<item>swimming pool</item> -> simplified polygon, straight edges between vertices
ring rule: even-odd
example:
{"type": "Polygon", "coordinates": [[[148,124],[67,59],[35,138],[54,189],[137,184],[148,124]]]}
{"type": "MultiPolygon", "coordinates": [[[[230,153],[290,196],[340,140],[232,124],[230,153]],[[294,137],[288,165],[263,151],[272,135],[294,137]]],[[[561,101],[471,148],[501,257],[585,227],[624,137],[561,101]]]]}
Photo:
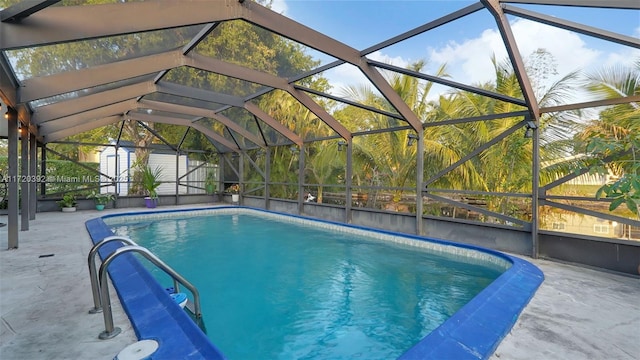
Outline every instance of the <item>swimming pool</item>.
{"type": "MultiPolygon", "coordinates": [[[[495,273],[482,280],[491,284],[474,297],[479,290],[475,290],[469,297],[474,298],[464,306],[452,304],[455,309],[462,307],[442,325],[425,323],[423,316],[419,325],[413,324],[409,327],[424,327],[416,334],[408,335],[403,346],[411,347],[406,353],[398,352],[379,356],[378,358],[387,358],[391,357],[414,358],[453,356],[459,358],[483,358],[489,355],[516,320],[517,316],[529,299],[542,280],[542,275],[537,268],[522,260],[490,251],[480,251],[476,248],[467,246],[455,247],[445,242],[424,241],[424,239],[387,232],[375,231],[376,237],[383,241],[406,243],[418,241],[421,246],[440,252],[453,253],[455,258],[461,255],[468,256],[471,263],[484,263],[495,273]],[[500,276],[497,268],[501,271],[508,267],[509,269],[500,276]],[[419,340],[428,333],[427,337],[420,341],[419,340]],[[410,346],[418,341],[418,345],[410,346]],[[497,279],[491,282],[498,275],[497,279]]],[[[232,213],[241,215],[249,213],[288,219],[291,222],[297,222],[308,228],[318,223],[345,232],[353,233],[364,232],[361,228],[340,225],[323,221],[308,220],[300,217],[279,215],[259,210],[253,210],[233,208],[218,208],[214,209],[199,209],[179,212],[171,211],[165,211],[149,213],[134,213],[126,214],[126,218],[121,216],[106,216],[105,221],[112,223],[129,219],[134,223],[142,220],[150,221],[149,217],[157,219],[179,216],[187,214],[194,215],[212,211],[232,213]]],[[[134,305],[131,310],[127,305],[126,294],[124,300],[113,273],[110,273],[124,307],[130,317],[136,312],[134,305]]],[[[100,219],[94,219],[91,224],[87,223],[87,227],[92,233],[91,228],[97,228],[98,232],[109,229],[100,219]]],[[[385,321],[377,321],[381,331],[385,331],[385,325],[391,325],[393,322],[389,315],[381,314],[385,321]]],[[[356,349],[349,356],[359,355],[369,359],[377,350],[371,352],[356,349]]],[[[172,230],[164,232],[175,232],[177,224],[183,222],[166,221],[158,223],[162,227],[173,226],[172,230]]],[[[395,283],[389,279],[402,276],[392,272],[382,283],[389,285],[395,283]]],[[[357,268],[348,265],[343,267],[343,275],[347,276],[357,268]]],[[[362,339],[357,336],[358,332],[352,332],[352,343],[361,343],[362,339]]],[[[139,334],[134,319],[131,319],[139,338],[149,338],[150,334],[139,334]]],[[[346,342],[338,343],[329,341],[326,345],[331,346],[338,346],[348,344],[348,335],[346,342]]],[[[162,287],[156,284],[160,291],[148,291],[155,294],[154,298],[161,298],[162,287]]],[[[424,283],[412,282],[409,287],[424,287],[424,283]]],[[[355,300],[359,296],[349,288],[351,300],[355,300]]],[[[136,295],[134,297],[140,297],[141,289],[134,287],[136,295]]],[[[233,351],[231,358],[244,358],[233,351]]],[[[353,251],[343,247],[344,243],[340,243],[339,248],[345,251],[353,251]]],[[[158,253],[156,249],[151,250],[165,260],[165,255],[158,253]]],[[[377,278],[382,275],[374,270],[373,277],[377,278]]],[[[100,240],[100,234],[92,235],[92,238],[100,240]]],[[[136,272],[144,272],[141,266],[137,266],[136,272]]],[[[148,282],[149,273],[141,275],[148,282]]],[[[297,251],[303,251],[308,245],[303,245],[297,251]]],[[[213,358],[211,354],[201,356],[203,358],[213,358]]],[[[418,271],[411,271],[412,275],[423,273],[418,271]]],[[[406,316],[399,314],[402,319],[406,322],[406,316]]],[[[207,342],[203,339],[199,338],[197,342],[207,342]]],[[[291,297],[290,292],[282,297],[291,297]]],[[[381,246],[389,246],[377,244],[379,252],[381,246]]],[[[435,317],[442,316],[435,314],[428,314],[435,317]]],[[[206,321],[207,310],[202,309],[205,314],[206,321]]],[[[212,349],[219,353],[215,347],[211,345],[212,349]]],[[[207,329],[210,330],[211,325],[207,324],[207,329]]],[[[408,274],[407,268],[402,271],[408,274]]],[[[414,255],[421,251],[413,251],[414,255]]],[[[372,286],[380,286],[379,282],[372,286]]],[[[345,288],[338,291],[344,293],[345,288]]],[[[391,309],[391,313],[399,311],[391,309]]],[[[140,245],[147,246],[143,241],[140,245]]],[[[238,219],[236,215],[230,218],[238,219]]],[[[215,306],[222,306],[221,302],[215,306]]],[[[336,357],[332,355],[324,358],[336,357]]],[[[318,356],[309,356],[310,359],[318,356]]],[[[380,302],[380,297],[375,300],[380,302]]]]}
{"type": "MultiPolygon", "coordinates": [[[[134,219],[120,225],[112,224],[116,234],[126,236],[150,250],[184,276],[198,288],[202,302],[202,311],[209,338],[231,359],[333,359],[363,357],[369,359],[395,359],[443,322],[493,281],[511,265],[505,261],[498,263],[393,242],[368,236],[362,230],[342,231],[328,228],[321,223],[287,217],[232,213],[221,210],[218,214],[179,216],[161,220],[134,219]]],[[[171,279],[153,265],[149,269],[162,284],[171,285],[171,279]]]]}

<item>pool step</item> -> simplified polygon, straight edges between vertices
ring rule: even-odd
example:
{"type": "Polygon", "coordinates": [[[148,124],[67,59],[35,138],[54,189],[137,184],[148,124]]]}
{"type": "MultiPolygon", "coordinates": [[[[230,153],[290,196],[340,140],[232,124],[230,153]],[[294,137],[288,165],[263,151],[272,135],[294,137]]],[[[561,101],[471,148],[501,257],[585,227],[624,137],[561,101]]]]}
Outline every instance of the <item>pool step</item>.
{"type": "Polygon", "coordinates": [[[191,318],[206,335],[207,333],[206,327],[204,323],[204,319],[201,317],[197,318],[195,315],[195,307],[193,303],[190,299],[187,299],[187,302],[184,308],[191,318]]]}
{"type": "Polygon", "coordinates": [[[203,318],[201,316],[200,318],[196,317],[195,304],[183,293],[176,293],[175,288],[173,287],[168,287],[164,289],[171,296],[173,300],[177,303],[186,311],[189,316],[198,326],[205,334],[207,333],[203,318]]]}

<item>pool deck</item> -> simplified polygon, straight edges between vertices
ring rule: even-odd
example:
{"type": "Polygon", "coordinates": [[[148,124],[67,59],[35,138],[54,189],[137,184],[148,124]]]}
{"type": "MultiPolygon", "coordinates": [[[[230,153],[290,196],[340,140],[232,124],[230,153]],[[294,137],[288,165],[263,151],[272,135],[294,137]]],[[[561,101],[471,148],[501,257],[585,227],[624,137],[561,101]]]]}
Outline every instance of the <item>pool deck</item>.
{"type": "MultiPolygon", "coordinates": [[[[46,359],[100,359],[111,360],[126,346],[136,341],[134,332],[112,291],[115,325],[123,329],[121,334],[110,340],[99,340],[98,335],[104,328],[103,316],[99,314],[91,315],[87,312],[93,305],[87,267],[87,257],[91,244],[84,221],[111,213],[145,211],[141,207],[121,210],[38,213],[36,219],[30,222],[30,231],[20,231],[19,249],[7,251],[7,227],[0,227],[0,312],[2,323],[0,333],[0,360],[46,359]]],[[[493,354],[491,360],[548,359],[621,359],[640,360],[640,278],[544,260],[534,260],[523,257],[539,267],[545,273],[545,280],[508,335],[493,354]]],[[[0,223],[7,223],[6,215],[0,217],[0,223]]],[[[162,209],[181,208],[163,206],[162,209]]]]}

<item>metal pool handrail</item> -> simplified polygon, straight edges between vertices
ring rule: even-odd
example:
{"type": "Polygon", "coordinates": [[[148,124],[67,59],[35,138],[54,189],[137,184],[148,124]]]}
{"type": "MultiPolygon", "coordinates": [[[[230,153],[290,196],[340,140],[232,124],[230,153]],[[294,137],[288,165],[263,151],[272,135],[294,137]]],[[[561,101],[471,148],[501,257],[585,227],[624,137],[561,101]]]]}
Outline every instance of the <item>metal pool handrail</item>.
{"type": "Polygon", "coordinates": [[[110,301],[106,270],[110,263],[118,256],[127,252],[138,252],[174,279],[182,284],[192,292],[194,300],[194,314],[197,320],[202,316],[201,312],[199,292],[192,284],[157,257],[147,249],[143,247],[135,245],[127,245],[117,249],[105,259],[99,269],[100,291],[101,302],[103,306],[103,313],[105,324],[105,331],[99,334],[99,339],[106,339],[113,338],[121,332],[120,328],[114,327],[110,301]]]}
{"type": "Polygon", "coordinates": [[[90,309],[88,313],[93,314],[98,313],[102,311],[100,296],[100,292],[98,282],[98,278],[95,263],[95,256],[98,251],[101,247],[107,243],[115,241],[119,241],[129,245],[137,245],[134,241],[126,237],[118,236],[108,236],[103,239],[92,247],[88,255],[88,261],[89,273],[94,304],[94,308],[90,309]]]}

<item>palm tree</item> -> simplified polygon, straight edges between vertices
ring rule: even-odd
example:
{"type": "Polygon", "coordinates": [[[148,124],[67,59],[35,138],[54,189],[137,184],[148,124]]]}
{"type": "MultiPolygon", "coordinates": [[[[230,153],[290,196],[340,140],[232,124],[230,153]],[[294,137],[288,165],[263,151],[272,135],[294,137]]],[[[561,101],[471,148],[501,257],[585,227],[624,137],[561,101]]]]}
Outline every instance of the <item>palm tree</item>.
{"type": "MultiPolygon", "coordinates": [[[[610,107],[600,112],[599,118],[591,121],[577,137],[584,143],[584,150],[592,155],[597,160],[595,168],[598,172],[603,173],[610,171],[619,178],[616,182],[602,186],[596,193],[596,198],[604,195],[613,200],[609,208],[610,212],[623,204],[636,215],[640,215],[640,105],[633,102],[610,107]],[[615,156],[614,160],[606,165],[602,159],[607,156],[615,156]]],[[[619,66],[606,68],[587,75],[587,89],[595,96],[602,99],[610,99],[640,94],[640,58],[630,67],[619,66]]]]}
{"type": "MultiPolygon", "coordinates": [[[[522,192],[531,190],[531,166],[532,160],[531,140],[523,137],[519,131],[508,136],[468,161],[467,169],[472,169],[476,172],[467,172],[464,178],[468,181],[460,183],[467,189],[497,192],[522,192]]],[[[450,126],[448,132],[447,143],[442,145],[451,151],[455,151],[461,157],[502,134],[522,120],[521,116],[502,119],[467,123],[450,126]]],[[[519,111],[526,108],[516,104],[462,91],[457,91],[449,95],[441,97],[439,110],[444,118],[462,118],[519,111]]],[[[540,157],[542,162],[566,157],[571,140],[566,136],[576,125],[576,113],[564,112],[542,115],[539,126],[541,147],[540,157]]],[[[480,88],[517,98],[523,98],[522,92],[511,64],[506,61],[499,62],[492,58],[495,74],[494,82],[476,85],[480,88]]],[[[541,107],[558,105],[566,101],[570,94],[578,74],[570,73],[553,84],[545,91],[536,91],[539,97],[538,101],[541,107]]],[[[539,175],[543,181],[557,178],[560,168],[557,166],[543,171],[539,175]]],[[[491,202],[488,206],[506,213],[508,198],[502,197],[491,202]]],[[[548,55],[550,60],[536,62],[535,66],[548,66],[552,63],[550,54],[539,49],[535,54],[538,61],[548,55]]],[[[548,73],[537,69],[528,68],[528,73],[548,73]]],[[[442,185],[455,185],[454,180],[442,185]]],[[[540,80],[531,82],[541,84],[540,80]]]]}
{"type": "MultiPolygon", "coordinates": [[[[358,137],[354,138],[354,177],[360,182],[364,179],[373,179],[375,174],[383,174],[380,178],[383,184],[393,189],[393,203],[397,207],[405,188],[409,186],[415,186],[416,156],[417,146],[409,145],[407,139],[412,130],[396,130],[358,137]]],[[[417,116],[421,119],[432,118],[435,107],[433,103],[427,99],[432,86],[432,82],[423,82],[414,77],[393,73],[385,73],[385,77],[392,87],[417,116]]],[[[407,126],[404,122],[393,117],[360,109],[346,109],[333,114],[352,131],[362,131],[407,126]]],[[[345,96],[357,102],[389,112],[394,113],[395,109],[381,96],[367,86],[351,86],[342,90],[345,96]]],[[[420,71],[425,67],[425,61],[419,61],[409,66],[409,70],[420,71]]],[[[437,71],[436,76],[446,76],[445,66],[441,65],[437,71]]]]}
{"type": "MultiPolygon", "coordinates": [[[[640,58],[635,61],[634,66],[629,67],[617,66],[603,69],[586,75],[587,85],[587,89],[596,97],[600,99],[612,99],[624,96],[640,95],[640,58]]],[[[591,121],[581,134],[580,138],[584,140],[591,138],[597,135],[603,136],[615,142],[623,141],[624,138],[631,134],[638,134],[640,111],[640,104],[633,102],[620,105],[609,108],[600,113],[600,118],[596,120],[591,121]]]]}
{"type": "MultiPolygon", "coordinates": [[[[259,98],[261,108],[272,117],[300,136],[304,140],[335,135],[334,131],[311,111],[289,94],[283,91],[275,90],[259,98]]],[[[332,162],[337,158],[331,155],[331,149],[324,148],[321,143],[314,142],[305,144],[305,167],[304,171],[307,177],[304,182],[310,183],[325,184],[329,182],[338,165],[332,162]]],[[[288,145],[276,147],[272,153],[271,174],[272,181],[276,182],[297,183],[297,155],[292,154],[288,145]]],[[[272,196],[288,198],[296,196],[288,187],[276,186],[272,192],[272,196]]],[[[325,91],[327,84],[326,79],[321,78],[306,81],[309,86],[320,91],[325,91]]],[[[317,195],[317,202],[322,202],[322,193],[317,195]]],[[[317,191],[322,192],[322,185],[317,191]]],[[[322,104],[322,100],[315,99],[322,104]]]]}
{"type": "Polygon", "coordinates": [[[323,203],[323,192],[325,184],[337,183],[340,174],[344,174],[345,167],[343,162],[339,160],[339,152],[336,146],[327,145],[326,143],[314,143],[314,147],[308,149],[308,155],[305,170],[308,179],[308,183],[314,182],[318,184],[316,198],[317,203],[323,203]]]}

